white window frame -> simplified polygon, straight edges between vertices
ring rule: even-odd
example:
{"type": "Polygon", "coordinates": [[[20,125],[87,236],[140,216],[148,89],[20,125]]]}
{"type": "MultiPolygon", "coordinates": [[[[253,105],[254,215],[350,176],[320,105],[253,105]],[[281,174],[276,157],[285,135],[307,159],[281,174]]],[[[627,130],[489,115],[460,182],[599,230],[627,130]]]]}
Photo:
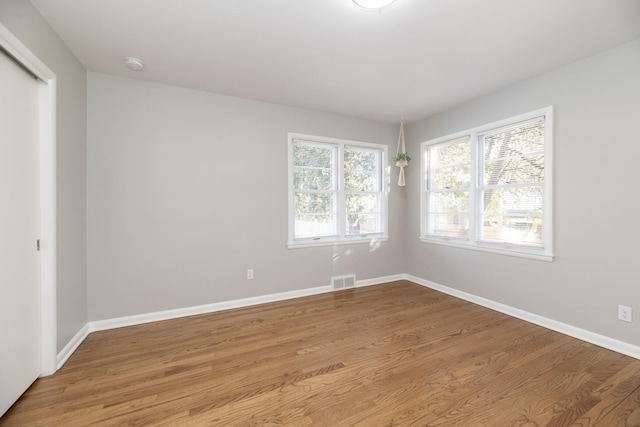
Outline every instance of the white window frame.
{"type": "Polygon", "coordinates": [[[553,190],[554,186],[553,135],[554,124],[553,119],[553,105],[523,114],[476,127],[421,143],[421,190],[420,239],[422,243],[436,244],[499,254],[551,262],[554,258],[554,225],[553,190]],[[543,212],[542,217],[544,225],[542,247],[534,247],[509,243],[489,242],[480,240],[479,230],[480,210],[480,195],[481,187],[478,174],[479,164],[478,153],[481,136],[485,133],[537,118],[541,116],[545,117],[544,140],[545,174],[543,188],[543,212]],[[468,239],[458,239],[428,234],[428,208],[427,185],[428,173],[425,153],[429,146],[440,144],[467,136],[470,142],[471,156],[471,186],[469,192],[469,234],[468,239]]]}
{"type": "Polygon", "coordinates": [[[385,241],[388,240],[388,195],[389,183],[388,146],[381,144],[372,143],[293,133],[288,133],[288,248],[299,248],[353,244],[359,244],[385,241]],[[318,144],[330,145],[338,147],[337,176],[338,183],[337,196],[337,236],[324,236],[301,238],[295,238],[294,234],[295,214],[295,201],[293,154],[294,142],[298,140],[318,144]],[[376,233],[353,235],[347,235],[346,212],[346,192],[344,182],[344,168],[343,157],[345,147],[351,147],[380,150],[381,154],[380,176],[381,202],[381,231],[376,233]]]}

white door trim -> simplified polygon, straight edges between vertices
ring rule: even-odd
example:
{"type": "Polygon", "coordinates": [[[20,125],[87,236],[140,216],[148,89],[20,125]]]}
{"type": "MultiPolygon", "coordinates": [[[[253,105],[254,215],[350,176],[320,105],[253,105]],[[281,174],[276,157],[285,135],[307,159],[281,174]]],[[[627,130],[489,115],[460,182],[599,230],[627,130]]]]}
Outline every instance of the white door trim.
{"type": "Polygon", "coordinates": [[[41,376],[53,374],[57,368],[56,257],[56,75],[4,26],[0,23],[0,46],[34,74],[41,80],[39,88],[40,122],[39,142],[40,168],[40,231],[41,269],[40,288],[41,310],[41,376]]]}

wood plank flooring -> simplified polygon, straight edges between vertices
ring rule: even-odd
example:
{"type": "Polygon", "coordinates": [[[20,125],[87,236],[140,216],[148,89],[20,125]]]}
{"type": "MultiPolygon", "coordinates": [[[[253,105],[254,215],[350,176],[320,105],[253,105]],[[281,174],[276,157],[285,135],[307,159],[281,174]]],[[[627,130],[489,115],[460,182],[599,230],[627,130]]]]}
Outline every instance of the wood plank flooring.
{"type": "Polygon", "coordinates": [[[210,314],[92,333],[59,371],[52,376],[39,379],[0,421],[0,426],[428,426],[551,426],[640,427],[640,361],[545,329],[411,283],[403,281],[210,314]]]}

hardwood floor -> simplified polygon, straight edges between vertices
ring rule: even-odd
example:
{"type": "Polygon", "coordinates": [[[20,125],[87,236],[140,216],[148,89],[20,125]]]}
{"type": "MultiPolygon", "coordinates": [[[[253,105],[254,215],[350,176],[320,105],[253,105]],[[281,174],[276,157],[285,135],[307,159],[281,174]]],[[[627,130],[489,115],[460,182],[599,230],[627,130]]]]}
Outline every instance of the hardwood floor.
{"type": "Polygon", "coordinates": [[[0,426],[305,426],[581,426],[640,426],[640,361],[407,282],[393,283],[90,334],[61,370],[49,377],[39,379],[0,421],[0,426]]]}

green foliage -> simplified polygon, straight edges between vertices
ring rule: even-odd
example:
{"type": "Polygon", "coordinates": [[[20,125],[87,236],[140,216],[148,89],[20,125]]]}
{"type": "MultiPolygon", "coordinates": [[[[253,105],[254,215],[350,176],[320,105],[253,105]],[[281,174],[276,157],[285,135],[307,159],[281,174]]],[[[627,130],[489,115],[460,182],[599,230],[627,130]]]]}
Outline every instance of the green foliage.
{"type": "MultiPolygon", "coordinates": [[[[494,133],[489,133],[482,137],[478,155],[484,158],[484,170],[479,171],[479,177],[485,190],[481,193],[483,221],[481,233],[484,238],[518,242],[526,240],[535,243],[541,241],[542,225],[544,169],[544,124],[536,120],[501,129],[494,133]]],[[[428,153],[430,200],[430,221],[434,234],[461,238],[468,226],[469,196],[468,190],[471,186],[471,153],[469,136],[456,140],[430,147],[428,153]]]]}
{"type": "MultiPolygon", "coordinates": [[[[309,229],[314,228],[311,234],[321,233],[313,224],[320,224],[323,230],[335,230],[337,206],[338,172],[338,146],[300,142],[293,145],[295,207],[296,223],[302,228],[309,229]]],[[[348,234],[355,234],[377,232],[381,212],[379,194],[382,188],[381,175],[381,151],[358,147],[344,146],[342,163],[343,162],[346,217],[348,234]]]]}
{"type": "Polygon", "coordinates": [[[394,159],[394,162],[401,162],[406,161],[407,163],[411,161],[411,157],[407,154],[409,153],[403,152],[405,153],[398,153],[394,159]]]}
{"type": "Polygon", "coordinates": [[[434,190],[460,190],[469,188],[471,178],[470,174],[471,162],[470,146],[468,138],[456,143],[435,146],[430,149],[430,166],[432,177],[431,188],[434,190]]]}

